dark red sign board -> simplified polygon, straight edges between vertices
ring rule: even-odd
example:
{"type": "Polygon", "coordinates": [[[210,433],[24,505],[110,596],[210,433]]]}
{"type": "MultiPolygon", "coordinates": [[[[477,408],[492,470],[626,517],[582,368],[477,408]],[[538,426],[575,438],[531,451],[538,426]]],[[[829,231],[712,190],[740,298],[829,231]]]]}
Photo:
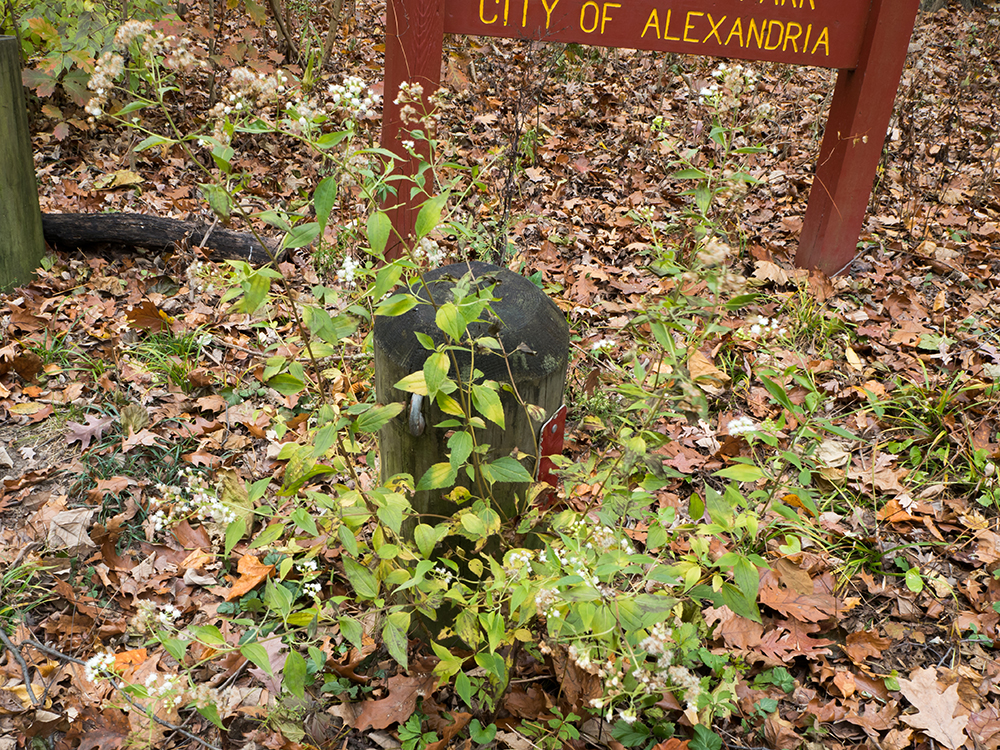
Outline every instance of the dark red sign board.
{"type": "Polygon", "coordinates": [[[490,36],[707,55],[838,68],[853,68],[857,63],[871,0],[786,0],[782,2],[750,0],[465,0],[445,3],[444,30],[449,33],[490,36]]]}
{"type": "MultiPolygon", "coordinates": [[[[418,162],[401,147],[400,107],[394,101],[401,81],[417,81],[423,85],[425,97],[439,85],[444,32],[675,52],[836,68],[839,72],[796,257],[797,266],[838,274],[853,258],[890,118],[919,0],[388,0],[382,145],[402,157],[405,174],[414,174],[418,162]]],[[[411,236],[420,199],[404,189],[391,213],[395,230],[404,239],[411,236]]],[[[399,244],[388,253],[397,256],[403,250],[399,244]]]]}

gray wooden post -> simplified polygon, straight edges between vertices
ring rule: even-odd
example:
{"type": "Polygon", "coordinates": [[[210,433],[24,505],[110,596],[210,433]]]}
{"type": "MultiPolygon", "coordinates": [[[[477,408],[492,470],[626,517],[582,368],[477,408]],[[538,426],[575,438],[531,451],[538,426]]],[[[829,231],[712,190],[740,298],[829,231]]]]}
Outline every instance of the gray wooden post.
{"type": "Polygon", "coordinates": [[[38,196],[21,74],[19,50],[14,36],[0,36],[0,146],[0,290],[27,283],[38,266],[45,250],[38,196]]]}
{"type": "MultiPolygon", "coordinates": [[[[509,360],[499,355],[476,353],[475,366],[487,379],[509,384],[512,378],[522,402],[542,407],[548,420],[562,405],[568,357],[569,335],[567,320],[555,304],[529,280],[506,269],[475,261],[433,269],[424,275],[436,304],[452,301],[451,289],[456,281],[471,270],[479,289],[495,284],[491,308],[500,323],[478,322],[469,327],[473,336],[491,335],[500,340],[509,360]]],[[[393,387],[404,376],[421,370],[430,353],[417,339],[416,332],[426,333],[438,344],[446,339],[435,323],[435,308],[429,304],[421,304],[400,317],[376,317],[374,328],[374,345],[376,396],[380,403],[400,402],[410,407],[412,395],[393,387]]],[[[424,402],[421,407],[425,426],[421,434],[413,434],[407,408],[380,430],[380,459],[383,480],[400,473],[409,473],[418,481],[430,465],[447,461],[449,431],[436,426],[449,417],[441,412],[435,403],[424,402]]],[[[501,391],[506,430],[488,421],[486,428],[477,432],[477,442],[491,446],[486,461],[510,455],[515,448],[528,456],[523,463],[534,474],[537,461],[538,433],[543,421],[532,420],[512,392],[501,391]]],[[[412,504],[424,523],[434,525],[454,513],[457,506],[444,498],[450,489],[417,492],[412,504]]],[[[504,521],[516,515],[528,484],[493,485],[494,508],[504,521]]],[[[458,365],[467,384],[470,357],[468,352],[458,352],[458,365]]],[[[458,483],[477,493],[472,482],[460,471],[458,483]]],[[[411,290],[427,301],[427,290],[411,290]]],[[[415,522],[405,528],[411,534],[415,522]]]]}

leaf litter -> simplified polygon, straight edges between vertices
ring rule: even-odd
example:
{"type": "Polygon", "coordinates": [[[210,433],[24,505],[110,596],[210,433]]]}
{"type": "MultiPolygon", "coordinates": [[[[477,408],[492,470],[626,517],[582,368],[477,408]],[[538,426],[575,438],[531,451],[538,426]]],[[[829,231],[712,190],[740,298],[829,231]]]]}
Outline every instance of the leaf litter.
{"type": "MultiPolygon", "coordinates": [[[[732,200],[734,223],[745,227],[747,254],[740,271],[768,295],[757,314],[726,321],[733,331],[804,329],[795,316],[814,310],[852,335],[785,346],[780,336],[768,343],[770,358],[806,370],[842,413],[843,428],[864,436],[870,447],[828,441],[819,453],[823,481],[871,502],[819,513],[814,528],[824,543],[797,550],[773,544],[761,582],[759,624],[724,607],[706,608],[714,649],[737,654],[751,667],[736,683],[740,717],[715,727],[733,745],[798,748],[815,733],[825,747],[1000,747],[999,665],[995,657],[1000,531],[989,471],[974,483],[928,467],[920,452],[939,446],[1000,461],[994,381],[1000,372],[995,278],[1000,270],[1000,201],[995,191],[998,33],[988,14],[946,10],[919,18],[859,258],[845,276],[826,280],[791,265],[831,73],[758,64],[764,82],[753,95],[774,104],[778,147],[757,165],[758,188],[732,200]],[[876,404],[890,400],[903,416],[886,435],[876,404]],[[789,685],[761,683],[752,676],[783,665],[791,673],[789,685]]],[[[0,727],[9,737],[52,737],[57,748],[118,748],[140,735],[151,743],[193,746],[190,734],[209,736],[211,721],[155,700],[156,690],[178,678],[179,664],[167,648],[118,650],[113,657],[124,679],[146,683],[156,705],[151,723],[88,678],[82,663],[125,637],[129,621],[156,604],[206,627],[224,603],[267,586],[275,570],[244,544],[229,544],[210,519],[175,525],[165,542],[156,542],[159,475],[171,466],[202,466],[221,486],[238,487],[295,470],[279,453],[273,425],[295,399],[266,388],[259,328],[186,285],[192,252],[150,256],[112,251],[86,255],[62,251],[33,284],[3,298],[0,391],[6,464],[0,498],[0,565],[9,571],[30,560],[44,565],[46,583],[34,607],[5,590],[5,604],[31,613],[3,623],[14,631],[0,666],[0,727]],[[211,334],[184,368],[160,370],[132,355],[135,342],[152,333],[200,336],[211,334]],[[240,404],[221,396],[240,384],[245,392],[240,404]],[[235,563],[235,574],[222,572],[222,553],[235,563]]],[[[711,78],[712,60],[687,60],[676,78],[656,55],[597,50],[587,60],[545,55],[528,44],[452,39],[446,43],[446,80],[465,89],[468,121],[450,115],[460,157],[473,160],[505,143],[514,127],[534,122],[512,208],[512,239],[526,272],[539,272],[584,344],[600,343],[609,358],[628,353],[630,315],[666,287],[642,255],[652,239],[632,210],[681,206],[680,188],[669,180],[646,121],[663,111],[682,139],[708,126],[691,83],[711,78]],[[526,101],[524,81],[543,81],[526,101]]],[[[295,720],[261,709],[279,695],[289,654],[276,638],[262,640],[260,652],[214,652],[205,637],[197,646],[201,684],[230,687],[219,713],[228,742],[282,748],[349,742],[399,743],[391,734],[420,704],[447,742],[470,722],[419,661],[404,674],[380,650],[372,621],[359,634],[317,633],[354,701],[302,695],[295,720]]],[[[121,170],[114,132],[77,120],[72,130],[39,117],[35,124],[43,209],[64,211],[133,210],[173,216],[202,209],[194,176],[179,159],[146,151],[135,170],[121,170]]],[[[671,440],[657,459],[685,477],[718,470],[748,449],[726,426],[738,413],[771,420],[782,414],[759,383],[736,389],[712,350],[698,350],[688,360],[709,395],[726,403],[711,425],[664,424],[671,440]]],[[[601,689],[558,650],[548,663],[523,663],[499,711],[497,738],[511,748],[527,747],[519,722],[549,718],[554,705],[581,710],[601,689]]],[[[253,198],[262,206],[294,196],[298,182],[315,177],[294,153],[264,146],[245,166],[274,188],[253,198]]],[[[359,7],[354,52],[337,52],[336,65],[379,75],[379,13],[359,7]]],[[[580,458],[602,449],[603,418],[596,412],[567,427],[567,451],[580,458]]],[[[569,389],[592,396],[611,372],[578,349],[569,389]]],[[[303,254],[280,269],[307,287],[319,277],[303,254]]],[[[583,509],[602,492],[598,482],[571,487],[569,504],[583,509]]],[[[363,389],[345,361],[331,381],[342,395],[363,389]]],[[[728,341],[750,369],[760,349],[751,336],[728,341]]],[[[586,742],[617,749],[598,715],[586,742]]],[[[222,491],[250,531],[248,496],[222,491]]],[[[688,502],[677,481],[658,493],[664,507],[688,502]]],[[[217,629],[217,645],[238,646],[241,632],[229,623],[217,629]]],[[[246,34],[263,51],[260,31],[228,21],[224,34],[246,34]]],[[[322,547],[321,564],[337,569],[341,548],[331,541],[322,547]]],[[[496,191],[483,199],[482,213],[504,211],[496,191]]],[[[665,697],[664,708],[682,722],[681,707],[665,697]]],[[[694,745],[669,738],[657,750],[694,745]]],[[[295,435],[306,428],[293,420],[284,424],[295,435]]],[[[792,402],[806,394],[788,383],[792,402]]]]}

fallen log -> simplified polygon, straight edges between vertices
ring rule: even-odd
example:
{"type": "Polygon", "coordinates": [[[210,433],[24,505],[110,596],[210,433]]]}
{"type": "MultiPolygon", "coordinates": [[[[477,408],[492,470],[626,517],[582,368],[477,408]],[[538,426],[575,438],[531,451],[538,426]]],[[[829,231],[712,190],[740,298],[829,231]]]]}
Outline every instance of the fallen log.
{"type": "Polygon", "coordinates": [[[211,224],[137,214],[112,213],[102,214],[62,214],[42,213],[42,223],[45,240],[51,246],[56,247],[85,249],[100,244],[111,244],[142,247],[160,251],[172,250],[177,247],[201,245],[205,237],[203,246],[213,259],[243,260],[253,265],[263,265],[277,259],[281,253],[275,241],[273,248],[262,245],[252,234],[236,232],[217,226],[209,231],[211,224]]]}

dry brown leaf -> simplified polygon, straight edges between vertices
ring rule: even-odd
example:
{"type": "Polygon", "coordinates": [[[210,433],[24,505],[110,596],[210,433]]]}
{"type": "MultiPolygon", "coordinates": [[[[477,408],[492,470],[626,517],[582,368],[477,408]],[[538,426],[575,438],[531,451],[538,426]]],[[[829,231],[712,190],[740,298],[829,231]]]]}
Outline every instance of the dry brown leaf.
{"type": "Polygon", "coordinates": [[[369,728],[384,729],[395,723],[402,723],[413,714],[418,698],[431,694],[438,680],[434,674],[415,675],[417,676],[396,675],[388,680],[389,695],[382,699],[365,702],[354,726],[359,731],[364,731],[369,728]]]}
{"type": "Polygon", "coordinates": [[[274,570],[274,565],[264,565],[257,557],[248,554],[239,559],[237,570],[241,576],[234,581],[229,576],[233,588],[227,589],[221,587],[213,588],[211,592],[224,596],[226,601],[230,601],[247,593],[269,577],[274,570]]]}
{"type": "Polygon", "coordinates": [[[965,728],[970,720],[968,715],[954,716],[959,706],[958,683],[943,687],[939,680],[935,668],[918,668],[911,673],[911,679],[899,679],[900,690],[913,706],[918,709],[918,713],[901,716],[903,722],[923,732],[951,750],[956,750],[964,744],[967,738],[965,728]]]}

